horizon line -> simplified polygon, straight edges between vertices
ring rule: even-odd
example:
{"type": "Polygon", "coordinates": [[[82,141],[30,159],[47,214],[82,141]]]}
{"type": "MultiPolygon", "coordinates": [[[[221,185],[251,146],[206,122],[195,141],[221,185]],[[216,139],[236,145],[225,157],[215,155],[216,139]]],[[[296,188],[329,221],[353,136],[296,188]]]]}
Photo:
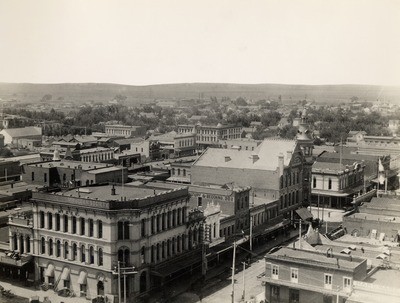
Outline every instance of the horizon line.
{"type": "Polygon", "coordinates": [[[204,84],[213,85],[217,84],[230,85],[271,85],[294,86],[358,86],[395,87],[399,87],[400,89],[400,84],[373,84],[351,83],[329,84],[305,84],[295,83],[297,84],[289,83],[277,83],[273,82],[255,83],[249,83],[227,82],[167,82],[163,83],[143,84],[129,84],[125,83],[105,82],[4,82],[0,81],[0,84],[12,84],[45,85],[67,85],[76,84],[91,85],[95,84],[106,85],[117,85],[126,86],[143,87],[154,86],[171,85],[194,84],[204,84]]]}

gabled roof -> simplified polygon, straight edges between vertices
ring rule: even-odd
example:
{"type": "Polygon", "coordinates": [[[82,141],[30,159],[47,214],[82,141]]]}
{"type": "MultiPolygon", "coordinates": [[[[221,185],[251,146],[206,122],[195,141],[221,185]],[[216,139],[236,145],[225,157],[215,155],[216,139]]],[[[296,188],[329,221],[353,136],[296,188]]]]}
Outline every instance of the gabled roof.
{"type": "Polygon", "coordinates": [[[280,154],[283,154],[284,162],[285,166],[289,165],[291,158],[286,154],[289,152],[294,153],[297,145],[296,141],[292,140],[282,140],[266,139],[253,151],[231,149],[209,148],[200,156],[194,164],[194,166],[221,167],[232,168],[247,169],[276,170],[279,165],[278,158],[280,154]]]}
{"type": "Polygon", "coordinates": [[[2,134],[6,133],[10,136],[14,138],[22,137],[37,136],[41,136],[42,134],[42,129],[38,127],[26,127],[22,128],[15,128],[3,129],[1,132],[2,134]]]}

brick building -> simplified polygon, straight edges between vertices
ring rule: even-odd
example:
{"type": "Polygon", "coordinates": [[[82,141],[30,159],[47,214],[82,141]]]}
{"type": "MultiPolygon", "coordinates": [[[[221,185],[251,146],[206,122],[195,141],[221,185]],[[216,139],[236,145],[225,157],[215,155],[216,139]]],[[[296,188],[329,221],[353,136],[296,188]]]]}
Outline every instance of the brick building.
{"type": "Polygon", "coordinates": [[[266,255],[265,258],[266,266],[265,275],[262,279],[265,284],[265,290],[266,300],[271,303],[286,302],[294,303],[303,302],[325,302],[323,303],[344,302],[348,298],[351,293],[354,280],[363,281],[367,275],[367,260],[359,257],[350,257],[346,255],[334,254],[329,251],[325,253],[314,251],[295,249],[287,247],[283,247],[277,251],[266,255]]]}
{"type": "Polygon", "coordinates": [[[351,165],[344,165],[340,163],[322,162],[316,161],[312,166],[312,178],[311,183],[312,203],[315,205],[323,205],[330,208],[340,208],[350,206],[354,195],[364,190],[364,174],[365,164],[362,162],[356,162],[351,165]]]}
{"type": "Polygon", "coordinates": [[[301,206],[304,201],[308,201],[309,197],[304,192],[304,188],[309,188],[309,180],[305,177],[309,175],[308,166],[305,165],[305,158],[297,142],[293,140],[272,140],[266,139],[253,151],[229,149],[208,148],[194,163],[191,170],[192,184],[214,184],[223,185],[231,182],[243,187],[248,186],[252,187],[252,194],[256,197],[262,198],[267,201],[280,201],[279,208],[279,212],[287,217],[292,217],[294,210],[301,206]]]}
{"type": "Polygon", "coordinates": [[[127,138],[132,137],[140,137],[145,136],[146,132],[146,127],[144,126],[137,126],[117,125],[105,125],[105,132],[107,136],[114,137],[123,137],[127,138]]]}
{"type": "Polygon", "coordinates": [[[10,249],[35,257],[35,280],[56,291],[67,289],[74,294],[91,300],[98,296],[106,296],[112,299],[126,294],[128,301],[137,300],[153,289],[160,291],[162,286],[181,275],[189,274],[192,266],[201,262],[201,247],[193,244],[202,242],[202,236],[198,229],[194,229],[194,224],[199,225],[203,218],[197,218],[195,224],[190,220],[188,209],[188,190],[184,188],[166,191],[157,189],[125,187],[100,186],[87,188],[83,191],[71,190],[61,193],[34,193],[32,199],[33,215],[25,220],[11,219],[10,224],[10,249]],[[124,269],[118,273],[118,262],[124,269]],[[117,277],[121,278],[120,284],[117,277]]]}
{"type": "Polygon", "coordinates": [[[361,237],[367,237],[373,239],[385,240],[400,243],[400,199],[396,197],[387,197],[385,198],[374,198],[368,203],[364,203],[364,205],[359,208],[359,212],[343,218],[343,226],[347,231],[350,234],[361,237]]]}
{"type": "Polygon", "coordinates": [[[22,180],[27,183],[50,187],[60,187],[64,188],[80,186],[85,186],[110,182],[115,183],[121,183],[123,178],[125,183],[127,179],[127,168],[118,167],[108,164],[90,163],[74,161],[52,161],[50,162],[44,162],[25,164],[22,171],[22,180]]]}
{"type": "Polygon", "coordinates": [[[239,139],[242,133],[242,127],[234,125],[224,125],[220,123],[217,125],[203,125],[199,123],[195,125],[178,125],[178,133],[185,134],[192,133],[196,135],[196,143],[199,149],[203,149],[209,146],[220,146],[220,140],[224,140],[239,139]]]}

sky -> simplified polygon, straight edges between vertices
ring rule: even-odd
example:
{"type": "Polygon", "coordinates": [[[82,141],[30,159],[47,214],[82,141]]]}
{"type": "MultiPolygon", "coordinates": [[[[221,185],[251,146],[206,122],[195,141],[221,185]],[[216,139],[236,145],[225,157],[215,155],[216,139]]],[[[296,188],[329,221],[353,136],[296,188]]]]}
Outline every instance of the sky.
{"type": "Polygon", "coordinates": [[[314,84],[357,84],[400,85],[400,0],[266,0],[262,1],[246,0],[146,0],[142,1],[102,0],[0,0],[0,82],[58,83],[71,82],[93,82],[141,85],[189,82],[314,84]]]}

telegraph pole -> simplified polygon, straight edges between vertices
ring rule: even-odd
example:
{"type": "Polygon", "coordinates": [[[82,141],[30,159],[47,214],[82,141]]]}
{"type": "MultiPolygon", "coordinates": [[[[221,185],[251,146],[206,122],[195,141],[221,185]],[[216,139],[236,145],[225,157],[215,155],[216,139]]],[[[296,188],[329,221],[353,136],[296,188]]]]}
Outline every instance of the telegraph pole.
{"type": "Polygon", "coordinates": [[[299,222],[299,247],[301,250],[301,243],[302,245],[301,240],[302,226],[302,219],[300,219],[299,222]]]}
{"type": "Polygon", "coordinates": [[[243,292],[242,299],[245,303],[245,274],[246,262],[242,262],[243,266],[243,292]]]}
{"type": "Polygon", "coordinates": [[[252,251],[252,235],[253,231],[252,233],[253,225],[253,218],[250,214],[250,237],[249,241],[250,239],[249,245],[250,243],[250,251],[252,251]]]}
{"type": "Polygon", "coordinates": [[[233,303],[234,303],[234,285],[235,281],[234,277],[235,273],[235,269],[236,253],[236,239],[234,239],[233,250],[233,254],[232,269],[231,286],[232,284],[231,301],[233,303]]]}
{"type": "Polygon", "coordinates": [[[119,303],[121,303],[121,281],[120,277],[121,279],[120,261],[118,261],[117,274],[118,272],[118,286],[119,290],[118,288],[119,303]]]}

